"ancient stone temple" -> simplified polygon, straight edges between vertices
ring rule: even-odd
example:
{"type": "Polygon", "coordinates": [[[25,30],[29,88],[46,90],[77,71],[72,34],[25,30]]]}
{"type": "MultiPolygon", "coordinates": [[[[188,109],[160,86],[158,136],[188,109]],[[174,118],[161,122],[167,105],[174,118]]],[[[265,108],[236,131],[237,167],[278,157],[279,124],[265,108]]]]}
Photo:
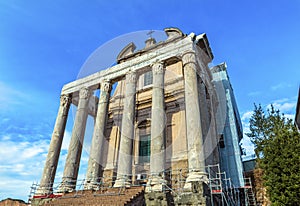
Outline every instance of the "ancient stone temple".
{"type": "MultiPolygon", "coordinates": [[[[211,68],[207,65],[212,61],[213,55],[206,34],[197,35],[193,33],[186,35],[176,28],[164,29],[168,37],[165,41],[156,43],[155,39],[149,37],[144,48],[137,51],[134,43],[129,43],[118,55],[116,65],[65,85],[62,90],[60,100],[60,105],[42,177],[34,197],[33,204],[55,205],[55,201],[60,201],[60,205],[73,203],[84,205],[113,204],[105,202],[105,190],[111,195],[115,190],[120,192],[114,196],[116,202],[121,190],[125,193],[136,187],[141,188],[135,198],[127,201],[115,203],[122,205],[210,205],[217,204],[227,197],[223,190],[222,181],[222,172],[226,172],[232,176],[235,186],[230,188],[231,192],[243,186],[242,170],[239,143],[241,138],[242,130],[234,97],[224,64],[211,68]],[[63,203],[71,194],[75,194],[79,168],[81,160],[82,147],[88,115],[94,116],[94,127],[85,179],[81,194],[94,194],[83,200],[69,198],[69,203],[63,203]],[[69,110],[71,103],[77,107],[72,134],[64,169],[62,180],[57,189],[53,187],[56,171],[69,110]],[[100,90],[100,96],[93,95],[96,90],[100,90]],[[112,84],[118,85],[112,90],[112,84]],[[46,201],[40,201],[43,197],[46,201]]],[[[237,196],[233,196],[235,203],[241,202],[237,196]]]]}

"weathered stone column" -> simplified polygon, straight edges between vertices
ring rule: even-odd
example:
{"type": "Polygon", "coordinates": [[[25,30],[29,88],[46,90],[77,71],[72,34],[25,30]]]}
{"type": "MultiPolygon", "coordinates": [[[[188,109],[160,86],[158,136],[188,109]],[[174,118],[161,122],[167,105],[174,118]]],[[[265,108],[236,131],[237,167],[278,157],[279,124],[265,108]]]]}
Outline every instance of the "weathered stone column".
{"type": "Polygon", "coordinates": [[[124,101],[124,107],[122,117],[122,123],[121,134],[119,154],[117,174],[117,178],[114,187],[130,186],[130,178],[132,170],[132,144],[134,136],[134,129],[135,113],[136,87],[136,72],[130,72],[126,74],[125,98],[124,101]]]}
{"type": "Polygon", "coordinates": [[[192,186],[191,182],[205,181],[206,177],[205,172],[205,163],[203,145],[203,138],[201,124],[201,117],[200,113],[198,93],[197,76],[197,64],[196,60],[195,53],[189,52],[183,55],[182,59],[184,71],[185,96],[186,114],[186,128],[188,152],[188,161],[189,171],[185,186],[185,190],[191,190],[192,186]]]}
{"type": "Polygon", "coordinates": [[[71,97],[68,95],[61,95],[60,100],[60,105],[53,132],[47,156],[43,173],[41,178],[40,185],[36,193],[41,195],[43,194],[47,194],[52,193],[53,189],[53,184],[55,176],[61,148],[63,138],[69,110],[71,101],[71,97]]]}
{"type": "Polygon", "coordinates": [[[102,169],[101,160],[101,155],[103,151],[103,146],[105,139],[105,130],[108,112],[108,107],[110,95],[111,87],[111,85],[109,81],[104,81],[106,82],[101,83],[101,91],[99,100],[98,105],[97,115],[96,116],[94,130],[93,134],[89,160],[88,165],[86,177],[85,189],[96,189],[97,185],[100,181],[101,169],[102,169]]]}
{"type": "Polygon", "coordinates": [[[89,101],[91,94],[90,90],[87,88],[82,88],[79,92],[79,100],[76,115],[72,132],[72,136],[68,150],[68,154],[66,160],[61,186],[59,190],[63,192],[67,191],[70,192],[76,188],[76,184],[82,151],[82,147],[85,131],[88,114],[88,107],[89,101]]]}
{"type": "Polygon", "coordinates": [[[161,63],[157,63],[152,66],[153,72],[153,78],[152,99],[152,103],[151,126],[151,150],[150,163],[151,181],[148,182],[148,189],[152,191],[162,191],[164,182],[163,175],[165,163],[165,122],[166,124],[165,118],[165,114],[164,91],[164,65],[161,63]]]}

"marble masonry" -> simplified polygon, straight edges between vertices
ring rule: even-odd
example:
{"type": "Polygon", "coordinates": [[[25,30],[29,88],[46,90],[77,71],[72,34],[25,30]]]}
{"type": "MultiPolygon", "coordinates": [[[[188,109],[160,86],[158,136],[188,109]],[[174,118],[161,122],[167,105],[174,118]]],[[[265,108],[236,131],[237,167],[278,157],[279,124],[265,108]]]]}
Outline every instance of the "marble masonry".
{"type": "Polygon", "coordinates": [[[64,85],[61,92],[60,103],[48,154],[40,183],[36,193],[41,195],[55,192],[71,192],[75,190],[80,164],[87,119],[90,114],[94,119],[94,128],[84,186],[84,190],[96,190],[102,182],[109,182],[111,187],[130,187],[134,185],[145,185],[145,201],[147,205],[165,205],[170,204],[165,192],[166,187],[175,189],[181,187],[183,192],[179,195],[173,195],[173,202],[177,205],[207,205],[209,197],[206,193],[208,178],[206,166],[210,165],[221,164],[222,168],[235,175],[236,185],[243,186],[239,143],[241,127],[236,104],[227,104],[235,101],[230,83],[223,85],[224,80],[228,81],[225,64],[210,68],[209,64],[214,58],[206,34],[197,35],[193,33],[186,35],[176,28],[166,28],[167,40],[157,43],[154,38],[149,38],[146,42],[145,48],[136,51],[135,43],[129,43],[120,53],[114,66],[64,85]],[[71,103],[77,107],[71,138],[61,184],[58,191],[52,191],[54,182],[69,110],[71,103]],[[226,152],[220,144],[220,139],[224,138],[233,147],[227,146],[226,152]],[[180,171],[183,183],[181,186],[175,181],[180,171]],[[96,90],[100,90],[99,96],[94,95],[96,90]],[[233,153],[234,161],[229,155],[233,153]]]}

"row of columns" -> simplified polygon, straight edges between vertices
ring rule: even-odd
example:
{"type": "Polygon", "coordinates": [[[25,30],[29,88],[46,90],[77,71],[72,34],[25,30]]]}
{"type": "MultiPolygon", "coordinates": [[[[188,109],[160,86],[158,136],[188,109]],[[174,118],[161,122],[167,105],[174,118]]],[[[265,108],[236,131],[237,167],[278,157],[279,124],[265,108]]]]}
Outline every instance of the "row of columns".
{"type": "MultiPolygon", "coordinates": [[[[192,187],[188,184],[193,181],[199,181],[204,176],[204,155],[202,151],[202,135],[197,83],[197,65],[194,52],[190,52],[183,55],[182,59],[184,72],[186,114],[186,126],[188,149],[188,158],[189,172],[186,187],[192,187]]],[[[163,175],[165,160],[165,126],[166,119],[165,115],[164,94],[164,76],[165,71],[164,64],[160,62],[152,65],[153,75],[151,137],[150,176],[152,181],[147,185],[155,190],[162,190],[163,175]]],[[[136,101],[136,72],[132,71],[126,74],[126,81],[124,105],[123,111],[119,155],[117,173],[117,177],[114,187],[129,186],[132,172],[132,150],[134,135],[134,128],[136,101]]],[[[91,92],[88,88],[82,88],[79,92],[79,100],[69,148],[64,170],[60,191],[70,191],[75,190],[78,173],[86,124],[88,113],[88,105],[91,92]]],[[[108,111],[108,105],[110,97],[111,85],[109,81],[101,82],[101,91],[95,123],[86,177],[85,189],[93,189],[99,182],[99,178],[101,174],[101,153],[103,149],[105,134],[105,129],[108,111]]],[[[67,95],[61,95],[61,102],[43,174],[41,180],[40,186],[37,193],[42,194],[46,194],[51,193],[59,156],[69,109],[71,101],[71,97],[67,95]]]]}

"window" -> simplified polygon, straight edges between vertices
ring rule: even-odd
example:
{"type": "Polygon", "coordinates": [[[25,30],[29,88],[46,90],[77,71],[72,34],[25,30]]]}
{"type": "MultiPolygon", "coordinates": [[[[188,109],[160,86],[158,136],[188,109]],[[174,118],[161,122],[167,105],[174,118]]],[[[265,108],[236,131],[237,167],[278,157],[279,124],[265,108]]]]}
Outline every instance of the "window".
{"type": "Polygon", "coordinates": [[[148,135],[146,135],[140,136],[139,149],[139,160],[140,158],[139,162],[141,163],[145,163],[150,162],[150,155],[151,141],[151,137],[149,133],[148,135]]]}
{"type": "Polygon", "coordinates": [[[153,82],[153,76],[152,71],[147,71],[149,72],[144,73],[144,86],[147,86],[152,84],[153,82]]]}

